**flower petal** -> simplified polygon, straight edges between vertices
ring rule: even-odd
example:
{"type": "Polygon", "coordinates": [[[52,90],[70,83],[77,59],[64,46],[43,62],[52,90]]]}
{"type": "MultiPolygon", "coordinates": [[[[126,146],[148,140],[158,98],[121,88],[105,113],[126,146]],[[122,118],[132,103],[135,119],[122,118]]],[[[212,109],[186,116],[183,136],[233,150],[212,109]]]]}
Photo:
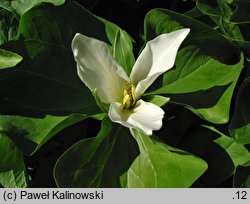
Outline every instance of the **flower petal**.
{"type": "Polygon", "coordinates": [[[189,28],[184,28],[186,29],[182,29],[169,33],[163,34],[148,42],[138,58],[132,70],[130,78],[132,83],[136,86],[136,96],[139,98],[145,91],[155,80],[157,77],[169,69],[173,67],[178,49],[181,44],[188,34],[190,30],[189,28]]]}
{"type": "Polygon", "coordinates": [[[76,34],[72,42],[72,48],[77,65],[78,75],[88,88],[92,91],[96,89],[99,97],[102,102],[106,103],[110,103],[116,101],[122,101],[124,89],[128,80],[128,77],[122,67],[114,60],[105,43],[96,39],[85,36],[80,34],[76,34]]]}
{"type": "Polygon", "coordinates": [[[153,104],[148,102],[144,102],[143,100],[139,100],[133,109],[123,109],[122,104],[116,102],[112,103],[111,104],[109,110],[109,114],[108,112],[110,119],[114,122],[119,123],[129,128],[134,128],[139,130],[148,135],[152,135],[152,131],[155,130],[159,130],[162,126],[162,120],[164,115],[164,111],[159,107],[153,104]]]}

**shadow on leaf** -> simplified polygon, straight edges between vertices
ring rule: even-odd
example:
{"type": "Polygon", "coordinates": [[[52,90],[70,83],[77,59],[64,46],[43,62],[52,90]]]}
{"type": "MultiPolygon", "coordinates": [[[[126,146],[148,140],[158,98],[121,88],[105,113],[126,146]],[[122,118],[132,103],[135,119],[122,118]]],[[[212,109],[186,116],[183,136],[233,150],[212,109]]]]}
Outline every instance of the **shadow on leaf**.
{"type": "Polygon", "coordinates": [[[220,135],[204,127],[199,127],[189,131],[185,136],[180,144],[181,148],[194,154],[200,157],[205,160],[208,164],[208,169],[199,179],[192,187],[196,187],[201,184],[205,187],[215,187],[219,185],[225,181],[232,176],[234,169],[234,165],[232,160],[226,151],[222,147],[215,143],[215,140],[219,138],[220,135]]]}

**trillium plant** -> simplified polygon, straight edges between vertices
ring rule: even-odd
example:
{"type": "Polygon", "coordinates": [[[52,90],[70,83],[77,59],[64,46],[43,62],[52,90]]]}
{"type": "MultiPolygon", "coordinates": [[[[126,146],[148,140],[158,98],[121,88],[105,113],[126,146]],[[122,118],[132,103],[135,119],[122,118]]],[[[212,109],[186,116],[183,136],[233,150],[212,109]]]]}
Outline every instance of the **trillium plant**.
{"type": "Polygon", "coordinates": [[[195,0],[142,1],[122,0],[115,1],[93,0],[53,0],[7,1],[0,1],[0,187],[16,187],[105,188],[131,188],[242,187],[250,187],[250,94],[250,32],[250,0],[195,0]]]}
{"type": "Polygon", "coordinates": [[[154,81],[162,74],[173,67],[178,49],[181,44],[188,34],[190,30],[189,28],[185,28],[169,33],[163,34],[148,42],[136,61],[129,77],[127,75],[123,68],[116,62],[105,43],[96,39],[80,34],[76,34],[72,42],[72,48],[77,65],[77,71],[80,78],[91,91],[96,91],[97,94],[101,102],[109,105],[108,111],[108,115],[111,120],[116,123],[119,123],[125,127],[137,129],[147,135],[152,135],[152,131],[159,130],[162,126],[162,120],[164,116],[164,111],[159,107],[152,103],[144,101],[140,98],[154,81]]]}

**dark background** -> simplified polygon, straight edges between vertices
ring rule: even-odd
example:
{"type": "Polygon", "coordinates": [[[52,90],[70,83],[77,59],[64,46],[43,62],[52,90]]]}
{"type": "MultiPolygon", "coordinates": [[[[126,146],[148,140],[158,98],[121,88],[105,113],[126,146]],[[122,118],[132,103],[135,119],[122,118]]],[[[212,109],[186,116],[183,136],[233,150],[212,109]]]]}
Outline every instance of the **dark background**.
{"type": "Polygon", "coordinates": [[[195,2],[192,0],[75,0],[89,10],[94,14],[103,18],[117,25],[124,30],[137,42],[139,43],[140,37],[143,33],[143,24],[144,18],[148,12],[152,9],[157,8],[162,8],[171,10],[180,13],[184,13],[189,11],[195,6],[195,2]]]}

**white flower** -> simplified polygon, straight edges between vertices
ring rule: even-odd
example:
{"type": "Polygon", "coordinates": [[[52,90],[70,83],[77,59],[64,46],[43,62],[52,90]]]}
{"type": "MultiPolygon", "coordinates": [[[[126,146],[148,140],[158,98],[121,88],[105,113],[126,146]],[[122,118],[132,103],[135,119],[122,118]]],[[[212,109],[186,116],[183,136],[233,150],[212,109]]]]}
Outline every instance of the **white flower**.
{"type": "Polygon", "coordinates": [[[191,29],[185,28],[169,33],[163,34],[148,42],[135,63],[129,78],[123,68],[114,60],[105,43],[96,39],[85,36],[81,34],[76,34],[72,42],[72,48],[77,65],[78,74],[80,78],[91,91],[96,90],[98,96],[103,103],[110,104],[108,114],[110,118],[113,122],[119,123],[129,128],[135,128],[143,132],[148,135],[151,135],[153,130],[159,130],[162,125],[162,120],[165,112],[159,107],[151,103],[139,99],[146,90],[156,79],[161,74],[173,67],[179,46],[188,34],[191,29]]]}

